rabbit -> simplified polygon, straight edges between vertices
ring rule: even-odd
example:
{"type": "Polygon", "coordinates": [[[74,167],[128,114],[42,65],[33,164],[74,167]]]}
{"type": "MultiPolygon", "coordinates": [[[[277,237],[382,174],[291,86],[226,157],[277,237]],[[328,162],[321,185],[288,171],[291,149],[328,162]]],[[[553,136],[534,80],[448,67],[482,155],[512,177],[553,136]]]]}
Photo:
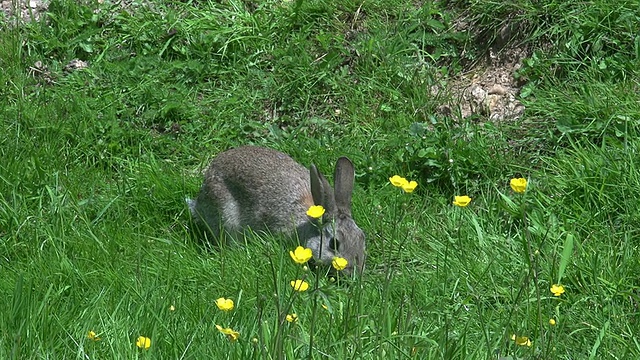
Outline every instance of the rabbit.
{"type": "Polygon", "coordinates": [[[355,175],[353,163],[346,157],[339,158],[335,167],[334,180],[335,192],[326,179],[313,164],[307,169],[285,154],[270,148],[254,146],[243,146],[222,152],[214,158],[205,173],[204,182],[196,199],[187,201],[194,221],[217,239],[223,230],[233,238],[238,238],[247,227],[254,231],[266,231],[296,237],[311,250],[314,260],[327,265],[331,264],[334,257],[344,257],[349,263],[343,271],[346,275],[363,272],[365,264],[365,235],[352,218],[351,203],[355,175]],[[321,237],[317,221],[308,217],[306,213],[311,205],[321,205],[326,209],[322,218],[323,232],[321,237]]]}

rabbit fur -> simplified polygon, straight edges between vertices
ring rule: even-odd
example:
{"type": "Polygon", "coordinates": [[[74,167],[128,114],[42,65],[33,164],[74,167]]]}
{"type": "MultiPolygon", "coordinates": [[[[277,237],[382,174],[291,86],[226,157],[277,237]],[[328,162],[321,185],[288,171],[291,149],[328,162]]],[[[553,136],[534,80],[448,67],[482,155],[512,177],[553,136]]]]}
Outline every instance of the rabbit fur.
{"type": "Polygon", "coordinates": [[[218,239],[222,230],[234,238],[238,238],[248,228],[254,231],[264,231],[284,234],[296,237],[312,251],[314,260],[330,265],[334,257],[343,257],[349,262],[344,272],[348,275],[355,271],[362,272],[365,264],[365,235],[353,220],[351,212],[351,201],[355,175],[353,163],[346,157],[339,158],[335,167],[334,179],[335,191],[314,165],[307,169],[285,154],[272,149],[254,146],[244,146],[222,152],[214,158],[205,173],[204,182],[196,199],[187,201],[195,223],[218,239]],[[316,221],[309,218],[306,213],[311,205],[321,205],[326,209],[322,219],[322,237],[316,221]]]}

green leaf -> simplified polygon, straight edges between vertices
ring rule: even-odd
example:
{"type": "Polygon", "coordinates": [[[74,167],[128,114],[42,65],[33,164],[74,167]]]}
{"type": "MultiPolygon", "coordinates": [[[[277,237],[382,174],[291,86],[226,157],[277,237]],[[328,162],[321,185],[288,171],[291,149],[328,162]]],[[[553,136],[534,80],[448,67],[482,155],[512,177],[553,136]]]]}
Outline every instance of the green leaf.
{"type": "Polygon", "coordinates": [[[512,216],[516,217],[517,216],[521,216],[522,212],[520,206],[517,204],[510,198],[506,195],[501,192],[499,192],[502,201],[498,203],[502,209],[506,211],[512,216]]]}
{"type": "Polygon", "coordinates": [[[485,245],[485,243],[482,229],[480,225],[475,217],[472,217],[471,220],[476,231],[478,239],[478,244],[479,248],[483,248],[485,245]]]}
{"type": "Polygon", "coordinates": [[[590,360],[595,359],[597,354],[597,352],[607,332],[610,325],[610,320],[609,320],[605,322],[605,323],[592,347],[589,357],[590,360]]]}
{"type": "Polygon", "coordinates": [[[446,28],[444,24],[443,23],[439,21],[434,19],[431,19],[427,21],[428,26],[436,30],[443,30],[446,28]]]}
{"type": "Polygon", "coordinates": [[[568,233],[563,246],[562,259],[561,257],[558,273],[558,277],[557,284],[560,284],[565,271],[566,267],[570,260],[573,250],[574,237],[572,233],[568,233]]]}
{"type": "Polygon", "coordinates": [[[426,127],[422,123],[418,122],[413,122],[409,128],[409,131],[410,135],[419,137],[423,135],[426,131],[426,127]]]}

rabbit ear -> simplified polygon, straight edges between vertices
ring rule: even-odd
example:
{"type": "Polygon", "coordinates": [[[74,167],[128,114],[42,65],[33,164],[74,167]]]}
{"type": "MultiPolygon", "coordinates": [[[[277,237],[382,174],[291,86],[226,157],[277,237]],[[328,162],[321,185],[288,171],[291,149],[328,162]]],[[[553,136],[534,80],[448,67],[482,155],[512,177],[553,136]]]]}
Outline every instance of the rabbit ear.
{"type": "Polygon", "coordinates": [[[331,212],[335,210],[336,206],[333,191],[331,187],[326,179],[318,170],[315,165],[312,164],[310,167],[310,171],[311,191],[314,202],[314,204],[318,205],[322,205],[327,211],[331,212]]]}
{"type": "Polygon", "coordinates": [[[337,160],[334,176],[335,196],[335,202],[338,210],[343,213],[351,215],[351,202],[354,183],[355,172],[353,163],[347,157],[342,157],[337,160]]]}

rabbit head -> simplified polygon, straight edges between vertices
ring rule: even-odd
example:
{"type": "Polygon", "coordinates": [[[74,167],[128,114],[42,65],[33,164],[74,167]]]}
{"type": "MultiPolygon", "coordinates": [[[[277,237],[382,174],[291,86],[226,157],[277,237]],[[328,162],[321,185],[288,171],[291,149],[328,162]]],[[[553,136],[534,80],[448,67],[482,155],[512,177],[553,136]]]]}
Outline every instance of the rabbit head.
{"type": "Polygon", "coordinates": [[[351,203],[355,172],[352,162],[347,157],[342,157],[337,160],[334,175],[335,192],[331,187],[326,179],[313,164],[310,168],[310,181],[313,200],[316,205],[322,205],[326,210],[321,220],[313,221],[316,228],[321,228],[321,232],[317,232],[306,240],[306,246],[312,250],[315,260],[330,265],[335,257],[342,257],[346,259],[348,264],[344,271],[348,275],[354,271],[363,272],[365,262],[365,234],[356,224],[352,217],[351,210],[351,203]]]}

